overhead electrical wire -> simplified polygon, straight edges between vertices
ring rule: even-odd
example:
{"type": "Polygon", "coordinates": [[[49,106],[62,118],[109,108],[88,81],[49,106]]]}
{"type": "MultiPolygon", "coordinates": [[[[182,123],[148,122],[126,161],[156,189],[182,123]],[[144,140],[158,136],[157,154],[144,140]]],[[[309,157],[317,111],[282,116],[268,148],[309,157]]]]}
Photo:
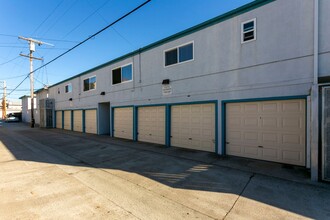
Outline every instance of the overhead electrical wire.
{"type": "Polygon", "coordinates": [[[10,60],[0,64],[0,66],[4,65],[13,61],[19,58],[21,56],[18,56],[10,60]]]}
{"type": "Polygon", "coordinates": [[[148,0],[146,1],[135,8],[119,18],[105,27],[87,38],[71,48],[65,52],[54,58],[45,64],[41,66],[33,71],[27,74],[27,76],[15,87],[13,91],[12,91],[7,95],[9,95],[17,89],[30,75],[31,74],[55,61],[66,54],[83,44],[89,40],[93,38],[101,33],[107,29],[120,21],[136,11],[142,7],[152,1],[150,0],[148,0]]]}

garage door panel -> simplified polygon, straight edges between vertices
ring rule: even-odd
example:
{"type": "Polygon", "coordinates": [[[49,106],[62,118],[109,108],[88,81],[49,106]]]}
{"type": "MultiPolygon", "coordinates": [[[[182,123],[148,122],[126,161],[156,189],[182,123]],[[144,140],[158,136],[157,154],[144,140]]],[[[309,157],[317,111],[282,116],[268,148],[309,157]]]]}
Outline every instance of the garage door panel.
{"type": "Polygon", "coordinates": [[[83,132],[82,119],[82,110],[74,110],[73,114],[73,118],[74,124],[73,122],[74,127],[73,128],[74,131],[83,132]]]}
{"type": "Polygon", "coordinates": [[[62,128],[62,111],[56,111],[56,128],[62,128]]]}
{"type": "Polygon", "coordinates": [[[244,103],[231,103],[227,104],[226,133],[226,141],[230,143],[226,145],[228,154],[238,156],[298,165],[305,165],[305,108],[305,100],[286,100],[284,101],[271,101],[255,102],[250,104],[244,103]],[[237,109],[241,109],[241,113],[237,114],[237,109]],[[238,122],[243,121],[243,126],[238,122]],[[255,110],[254,114],[252,110],[255,110]],[[232,110],[235,112],[230,112],[232,110]]]}
{"type": "Polygon", "coordinates": [[[71,111],[66,110],[68,111],[64,111],[64,129],[67,130],[71,130],[71,111]]]}
{"type": "Polygon", "coordinates": [[[85,132],[88,133],[97,134],[97,110],[85,110],[85,132]]]}
{"type": "Polygon", "coordinates": [[[214,152],[215,148],[215,104],[195,104],[191,105],[177,105],[171,107],[171,145],[186,148],[214,152]]]}
{"type": "Polygon", "coordinates": [[[128,139],[132,140],[133,138],[133,107],[129,107],[127,108],[115,108],[114,111],[114,136],[120,138],[128,139]]]}

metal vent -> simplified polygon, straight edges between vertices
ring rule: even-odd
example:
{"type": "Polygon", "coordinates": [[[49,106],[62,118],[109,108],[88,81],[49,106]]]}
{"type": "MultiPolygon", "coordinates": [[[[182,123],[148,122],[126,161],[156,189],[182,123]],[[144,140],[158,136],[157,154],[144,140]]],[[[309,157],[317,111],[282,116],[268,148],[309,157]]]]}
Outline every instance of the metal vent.
{"type": "Polygon", "coordinates": [[[323,166],[322,172],[323,176],[323,180],[330,181],[330,87],[324,87],[322,90],[323,97],[322,98],[322,137],[323,158],[322,162],[323,166]]]}

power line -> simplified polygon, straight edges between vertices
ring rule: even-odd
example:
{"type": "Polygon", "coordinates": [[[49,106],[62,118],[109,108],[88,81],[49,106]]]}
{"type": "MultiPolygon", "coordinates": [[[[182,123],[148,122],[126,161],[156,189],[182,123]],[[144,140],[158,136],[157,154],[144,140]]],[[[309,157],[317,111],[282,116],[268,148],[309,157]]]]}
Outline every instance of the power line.
{"type": "Polygon", "coordinates": [[[15,89],[8,94],[9,95],[19,87],[30,75],[31,74],[44,67],[55,61],[66,54],[83,44],[89,40],[93,38],[101,33],[107,29],[120,21],[136,11],[148,3],[152,1],[150,0],[148,0],[146,1],[135,8],[129,12],[119,18],[113,22],[97,32],[87,38],[76,45],[65,52],[56,57],[45,64],[36,69],[29,73],[27,75],[15,88],[15,89]]]}
{"type": "Polygon", "coordinates": [[[20,78],[24,76],[26,76],[26,74],[22,74],[24,75],[20,75],[6,78],[0,79],[2,80],[6,80],[13,79],[20,78]]]}
{"type": "Polygon", "coordinates": [[[3,65],[4,65],[13,61],[20,57],[21,56],[18,56],[10,60],[0,64],[0,66],[3,65]]]}

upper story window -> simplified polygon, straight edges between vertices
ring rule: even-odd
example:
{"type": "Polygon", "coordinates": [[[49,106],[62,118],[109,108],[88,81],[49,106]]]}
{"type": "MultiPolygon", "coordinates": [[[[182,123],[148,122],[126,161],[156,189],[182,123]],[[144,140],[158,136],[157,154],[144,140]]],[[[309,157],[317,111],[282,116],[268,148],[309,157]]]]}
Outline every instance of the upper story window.
{"type": "Polygon", "coordinates": [[[256,18],[242,23],[241,26],[241,43],[244,43],[249,42],[255,40],[256,40],[256,18]]]}
{"type": "Polygon", "coordinates": [[[118,84],[126,82],[132,81],[133,77],[133,73],[132,64],[127,64],[129,65],[122,66],[118,68],[112,70],[112,85],[118,84]]]}
{"type": "Polygon", "coordinates": [[[72,91],[72,84],[70,83],[66,85],[65,88],[65,93],[71,93],[72,91]]]}
{"type": "Polygon", "coordinates": [[[87,91],[96,89],[96,76],[92,76],[92,77],[87,78],[83,80],[83,91],[87,91]]]}
{"type": "Polygon", "coordinates": [[[170,49],[166,51],[165,52],[165,66],[168,66],[188,61],[193,60],[193,42],[187,44],[179,46],[175,48],[170,49]]]}

